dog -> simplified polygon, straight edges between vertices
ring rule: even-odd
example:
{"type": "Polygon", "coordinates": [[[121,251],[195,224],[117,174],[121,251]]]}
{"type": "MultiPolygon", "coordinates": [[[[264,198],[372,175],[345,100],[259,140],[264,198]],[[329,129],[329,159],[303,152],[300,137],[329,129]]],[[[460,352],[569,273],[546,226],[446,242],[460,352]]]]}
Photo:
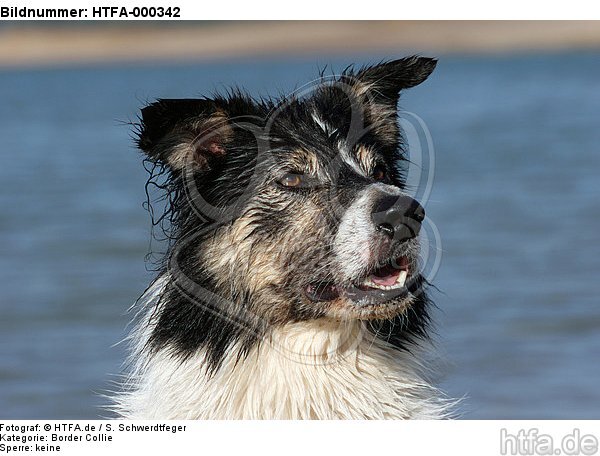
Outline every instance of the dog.
{"type": "Polygon", "coordinates": [[[158,220],[166,223],[168,245],[155,280],[139,300],[135,329],[131,335],[131,365],[113,407],[120,417],[135,419],[439,419],[449,415],[449,401],[430,381],[424,365],[424,347],[428,339],[430,302],[426,292],[428,283],[419,271],[419,233],[426,214],[423,206],[405,192],[407,153],[396,115],[400,92],[423,82],[436,67],[436,59],[413,56],[360,68],[349,67],[340,75],[328,78],[321,74],[317,84],[281,99],[255,99],[238,89],[211,98],[191,99],[161,99],[143,108],[137,127],[137,144],[161,180],[160,187],[165,191],[165,211],[158,220]]]}

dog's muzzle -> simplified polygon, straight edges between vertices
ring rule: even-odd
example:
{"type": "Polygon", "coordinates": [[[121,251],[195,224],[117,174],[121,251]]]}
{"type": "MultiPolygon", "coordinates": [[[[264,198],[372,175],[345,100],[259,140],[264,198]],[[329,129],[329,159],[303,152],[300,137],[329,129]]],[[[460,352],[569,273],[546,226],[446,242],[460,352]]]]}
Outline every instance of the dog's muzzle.
{"type": "Polygon", "coordinates": [[[405,298],[411,293],[417,273],[418,253],[418,235],[425,216],[425,210],[417,201],[405,194],[398,187],[377,183],[365,187],[347,209],[341,219],[339,227],[333,243],[333,266],[329,275],[324,277],[317,277],[305,286],[305,294],[310,301],[330,301],[343,295],[357,306],[364,306],[384,303],[405,298]]]}
{"type": "Polygon", "coordinates": [[[334,242],[334,255],[337,261],[340,280],[354,281],[362,278],[373,270],[400,256],[415,256],[408,251],[414,251],[416,240],[425,216],[425,210],[417,201],[404,193],[398,187],[377,183],[366,187],[347,209],[342,218],[334,242]]]}

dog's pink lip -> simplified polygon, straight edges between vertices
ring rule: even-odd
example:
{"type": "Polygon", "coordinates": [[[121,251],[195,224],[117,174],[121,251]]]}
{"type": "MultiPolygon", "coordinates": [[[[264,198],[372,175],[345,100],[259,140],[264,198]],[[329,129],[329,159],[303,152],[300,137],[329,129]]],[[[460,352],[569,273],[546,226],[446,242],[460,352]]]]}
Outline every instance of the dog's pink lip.
{"type": "Polygon", "coordinates": [[[401,256],[391,261],[387,264],[375,269],[364,279],[358,283],[349,287],[344,287],[333,282],[327,281],[319,281],[308,284],[305,288],[305,295],[312,301],[318,302],[331,301],[339,297],[348,289],[355,287],[364,292],[375,291],[380,291],[382,286],[386,289],[403,288],[410,269],[409,265],[410,261],[407,257],[401,256]]]}
{"type": "Polygon", "coordinates": [[[409,265],[410,263],[409,258],[402,256],[393,260],[387,264],[378,268],[371,272],[363,282],[357,287],[364,291],[378,289],[369,285],[369,283],[376,286],[387,287],[393,287],[398,281],[402,273],[406,273],[402,277],[405,279],[410,269],[409,265]]]}

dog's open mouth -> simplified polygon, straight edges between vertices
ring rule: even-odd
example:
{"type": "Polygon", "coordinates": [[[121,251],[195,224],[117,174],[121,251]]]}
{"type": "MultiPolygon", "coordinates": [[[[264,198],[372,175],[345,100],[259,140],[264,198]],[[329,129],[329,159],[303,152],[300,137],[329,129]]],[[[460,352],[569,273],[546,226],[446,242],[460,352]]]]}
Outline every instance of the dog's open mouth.
{"type": "Polygon", "coordinates": [[[343,295],[354,301],[360,301],[367,297],[372,298],[378,298],[377,300],[383,302],[401,296],[407,292],[406,286],[407,280],[410,274],[410,261],[406,256],[401,257],[391,260],[388,263],[373,270],[364,278],[351,286],[341,286],[335,283],[327,281],[313,282],[305,287],[305,293],[308,299],[315,302],[331,301],[343,295]]]}

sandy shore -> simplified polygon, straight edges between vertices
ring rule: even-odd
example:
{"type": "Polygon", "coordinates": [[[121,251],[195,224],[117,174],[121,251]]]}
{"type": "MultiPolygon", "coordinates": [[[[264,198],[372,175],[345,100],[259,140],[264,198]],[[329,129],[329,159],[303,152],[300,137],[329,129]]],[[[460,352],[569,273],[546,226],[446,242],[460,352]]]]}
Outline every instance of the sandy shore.
{"type": "Polygon", "coordinates": [[[244,56],[295,55],[339,55],[375,52],[397,55],[411,52],[428,53],[438,55],[452,53],[488,53],[572,49],[600,49],[600,21],[443,21],[345,22],[319,21],[315,22],[243,22],[148,24],[68,24],[68,26],[20,23],[4,24],[0,31],[0,67],[47,66],[127,61],[196,61],[244,56]]]}

